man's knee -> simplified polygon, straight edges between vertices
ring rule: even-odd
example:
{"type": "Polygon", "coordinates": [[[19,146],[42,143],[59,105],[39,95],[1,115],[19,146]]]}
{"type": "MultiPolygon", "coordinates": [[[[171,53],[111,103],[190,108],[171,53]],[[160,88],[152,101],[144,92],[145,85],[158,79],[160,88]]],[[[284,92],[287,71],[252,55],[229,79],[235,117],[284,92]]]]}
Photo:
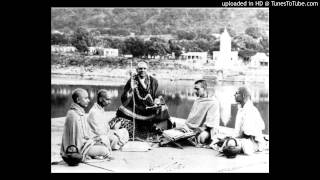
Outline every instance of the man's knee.
{"type": "Polygon", "coordinates": [[[92,157],[101,156],[110,155],[110,153],[107,147],[103,145],[95,145],[91,147],[88,152],[88,155],[92,157]]]}
{"type": "Polygon", "coordinates": [[[209,132],[205,131],[204,131],[200,133],[198,137],[198,141],[203,144],[208,140],[210,136],[209,132]]]}
{"type": "Polygon", "coordinates": [[[247,139],[241,139],[241,146],[244,154],[249,155],[253,154],[255,152],[255,148],[254,144],[251,140],[247,139]]]}
{"type": "Polygon", "coordinates": [[[110,143],[112,150],[118,150],[120,148],[118,144],[119,140],[117,136],[113,135],[111,135],[110,138],[110,143]]]}

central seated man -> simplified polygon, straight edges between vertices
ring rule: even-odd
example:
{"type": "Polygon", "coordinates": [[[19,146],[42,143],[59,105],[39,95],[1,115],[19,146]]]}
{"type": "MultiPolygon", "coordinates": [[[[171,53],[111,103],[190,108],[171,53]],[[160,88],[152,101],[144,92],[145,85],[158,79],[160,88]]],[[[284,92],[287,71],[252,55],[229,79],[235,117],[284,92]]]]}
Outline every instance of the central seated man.
{"type": "Polygon", "coordinates": [[[163,98],[157,94],[158,85],[158,81],[147,73],[148,66],[146,62],[143,61],[138,63],[136,70],[137,74],[131,74],[131,78],[129,79],[124,87],[124,90],[121,99],[122,105],[117,109],[116,117],[110,123],[111,128],[116,127],[122,127],[126,128],[129,132],[129,137],[132,138],[133,136],[133,119],[135,119],[136,127],[135,135],[141,138],[145,139],[149,135],[153,133],[157,129],[167,129],[172,127],[172,125],[168,111],[168,109],[164,102],[163,98]]]}

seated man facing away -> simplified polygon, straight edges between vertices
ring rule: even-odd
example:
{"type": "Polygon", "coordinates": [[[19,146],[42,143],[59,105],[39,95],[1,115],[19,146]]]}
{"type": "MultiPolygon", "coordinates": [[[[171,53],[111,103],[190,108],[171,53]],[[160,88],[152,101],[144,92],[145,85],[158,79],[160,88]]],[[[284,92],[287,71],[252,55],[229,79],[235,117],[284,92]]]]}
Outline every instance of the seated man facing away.
{"type": "Polygon", "coordinates": [[[67,156],[66,152],[68,147],[72,145],[76,146],[82,156],[82,161],[86,161],[87,159],[96,158],[108,158],[111,154],[111,150],[109,141],[104,141],[101,137],[93,135],[90,129],[86,117],[85,113],[84,108],[88,106],[89,100],[87,91],[83,89],[79,88],[72,91],[72,96],[73,102],[68,112],[67,113],[65,122],[64,127],[62,139],[61,150],[60,154],[64,160],[67,156]]]}
{"type": "MultiPolygon", "coordinates": [[[[233,135],[237,142],[240,146],[243,153],[247,155],[253,154],[255,152],[264,150],[265,145],[265,141],[262,132],[265,128],[265,125],[257,108],[253,104],[250,93],[246,87],[240,87],[235,94],[235,98],[236,102],[240,104],[236,117],[236,121],[235,130],[233,135]]],[[[226,144],[224,143],[221,148],[223,148],[226,144]]]]}
{"type": "Polygon", "coordinates": [[[114,150],[120,149],[120,147],[124,145],[129,139],[129,134],[127,129],[125,128],[111,130],[109,125],[109,121],[112,119],[110,116],[109,120],[105,112],[105,107],[107,107],[111,102],[111,97],[110,93],[106,90],[103,89],[98,91],[97,96],[97,101],[90,110],[89,112],[88,119],[89,126],[92,132],[96,135],[105,138],[110,141],[111,148],[114,150]]]}
{"type": "Polygon", "coordinates": [[[208,95],[207,84],[205,80],[197,80],[195,84],[194,88],[196,96],[199,98],[195,100],[184,126],[181,128],[188,132],[192,131],[197,133],[197,142],[201,144],[206,144],[210,143],[211,139],[218,131],[220,120],[220,109],[219,103],[215,96],[209,97],[208,95]]]}

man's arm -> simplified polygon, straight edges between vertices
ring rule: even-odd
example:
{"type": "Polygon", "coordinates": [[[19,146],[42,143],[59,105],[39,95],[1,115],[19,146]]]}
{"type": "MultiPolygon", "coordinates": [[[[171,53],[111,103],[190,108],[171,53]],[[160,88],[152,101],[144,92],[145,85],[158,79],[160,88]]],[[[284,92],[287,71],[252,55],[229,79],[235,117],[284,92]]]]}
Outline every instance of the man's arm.
{"type": "Polygon", "coordinates": [[[254,109],[249,109],[252,111],[247,111],[245,114],[243,122],[241,127],[241,131],[247,135],[256,136],[254,137],[262,136],[262,132],[264,128],[265,130],[265,125],[263,120],[259,112],[256,108],[252,108],[254,109]]]}
{"type": "Polygon", "coordinates": [[[90,127],[92,132],[96,135],[101,135],[105,134],[106,130],[107,130],[107,126],[103,127],[102,128],[100,124],[99,126],[98,119],[99,117],[98,116],[95,112],[91,111],[88,116],[88,121],[89,127],[90,127]]]}
{"type": "Polygon", "coordinates": [[[151,91],[152,94],[151,95],[153,99],[157,98],[160,94],[159,94],[157,90],[158,90],[158,83],[157,79],[153,78],[152,89],[152,93],[151,91]]]}
{"type": "Polygon", "coordinates": [[[128,98],[132,97],[132,92],[133,92],[131,88],[131,79],[129,79],[124,87],[124,89],[123,93],[121,97],[121,101],[123,105],[127,100],[128,98]]]}
{"type": "Polygon", "coordinates": [[[78,129],[78,125],[79,117],[75,112],[71,111],[67,114],[67,115],[65,123],[65,132],[66,134],[63,141],[65,142],[66,147],[70,145],[77,145],[78,148],[82,147],[80,146],[82,145],[77,143],[81,141],[80,138],[81,138],[78,129]]]}
{"type": "Polygon", "coordinates": [[[204,125],[209,128],[218,128],[220,123],[220,107],[218,102],[216,100],[209,108],[206,115],[206,119],[204,125]]]}

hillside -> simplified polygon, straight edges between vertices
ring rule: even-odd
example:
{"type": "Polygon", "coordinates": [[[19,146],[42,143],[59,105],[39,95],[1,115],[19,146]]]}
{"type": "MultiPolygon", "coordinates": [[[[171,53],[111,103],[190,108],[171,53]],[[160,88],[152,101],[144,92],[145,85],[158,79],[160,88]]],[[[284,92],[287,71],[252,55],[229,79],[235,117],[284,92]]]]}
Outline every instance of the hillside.
{"type": "Polygon", "coordinates": [[[200,32],[208,34],[213,33],[219,33],[220,29],[226,26],[235,31],[236,34],[240,34],[244,33],[246,28],[251,27],[258,27],[262,29],[264,34],[268,37],[269,25],[269,10],[264,8],[249,8],[235,8],[231,9],[219,8],[150,8],[52,8],[51,19],[51,26],[52,30],[68,31],[72,31],[79,26],[83,26],[88,28],[123,29],[129,32],[133,32],[139,35],[148,35],[173,34],[179,30],[183,30],[195,32],[200,32]]]}

